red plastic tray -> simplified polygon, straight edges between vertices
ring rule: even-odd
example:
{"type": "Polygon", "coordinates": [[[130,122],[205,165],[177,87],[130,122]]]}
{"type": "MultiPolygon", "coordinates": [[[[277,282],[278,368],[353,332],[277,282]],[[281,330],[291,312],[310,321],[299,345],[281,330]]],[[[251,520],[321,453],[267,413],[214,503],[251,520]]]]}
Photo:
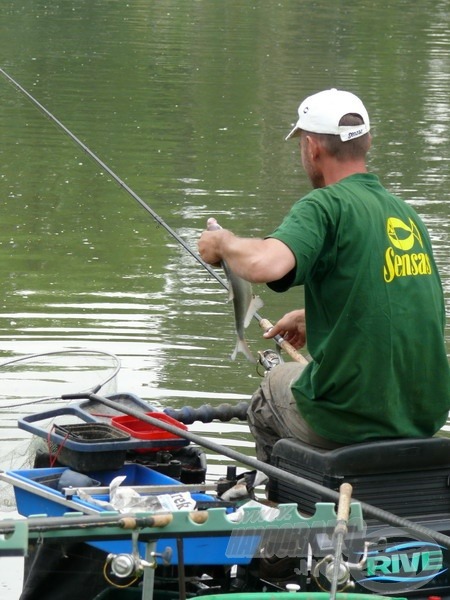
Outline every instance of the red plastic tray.
{"type": "MultiPolygon", "coordinates": [[[[111,419],[111,424],[135,438],[150,441],[149,448],[154,451],[161,449],[168,450],[179,446],[182,441],[186,443],[184,439],[177,435],[143,421],[132,416],[124,415],[126,416],[116,416],[111,419]],[[169,445],[172,440],[174,442],[174,446],[169,445]],[[161,442],[161,446],[158,446],[158,442],[161,442]]],[[[188,430],[187,426],[183,423],[162,412],[147,412],[145,414],[153,418],[175,426],[185,431],[188,430]]],[[[137,451],[145,451],[145,449],[141,449],[137,451]]]]}

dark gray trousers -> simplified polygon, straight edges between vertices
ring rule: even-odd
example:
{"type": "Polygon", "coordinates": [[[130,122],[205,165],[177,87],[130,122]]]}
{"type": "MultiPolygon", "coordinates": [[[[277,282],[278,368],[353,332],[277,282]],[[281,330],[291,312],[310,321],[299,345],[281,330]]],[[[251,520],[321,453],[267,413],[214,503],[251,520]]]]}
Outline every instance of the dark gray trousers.
{"type": "Polygon", "coordinates": [[[301,415],[291,390],[292,383],[297,380],[304,368],[302,364],[295,362],[289,362],[276,366],[266,374],[259,388],[252,396],[247,416],[250,429],[255,439],[256,447],[256,456],[260,460],[269,464],[273,446],[279,438],[295,438],[312,446],[325,449],[334,449],[344,445],[324,438],[315,433],[301,415]]]}

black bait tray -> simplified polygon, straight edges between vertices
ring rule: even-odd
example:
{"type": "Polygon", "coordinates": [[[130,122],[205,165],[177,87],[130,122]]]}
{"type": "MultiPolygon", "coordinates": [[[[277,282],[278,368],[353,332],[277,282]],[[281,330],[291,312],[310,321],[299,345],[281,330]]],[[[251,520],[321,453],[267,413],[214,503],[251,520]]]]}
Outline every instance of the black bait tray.
{"type": "MultiPolygon", "coordinates": [[[[18,420],[18,424],[20,428],[46,440],[60,463],[80,471],[84,471],[117,468],[123,465],[127,451],[145,451],[150,452],[166,448],[180,448],[188,445],[189,441],[183,438],[165,439],[163,435],[160,439],[146,440],[137,438],[110,424],[97,420],[95,416],[85,411],[77,404],[70,405],[26,416],[18,420]],[[74,421],[74,417],[77,422],[68,423],[69,419],[74,421]]],[[[180,423],[180,429],[185,430],[184,424],[180,423]]]]}

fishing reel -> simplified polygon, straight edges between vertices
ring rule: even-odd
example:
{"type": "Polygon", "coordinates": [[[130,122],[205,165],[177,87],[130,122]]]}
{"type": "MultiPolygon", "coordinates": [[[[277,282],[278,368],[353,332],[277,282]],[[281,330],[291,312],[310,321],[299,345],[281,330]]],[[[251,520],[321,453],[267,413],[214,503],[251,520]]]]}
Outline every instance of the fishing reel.
{"type": "Polygon", "coordinates": [[[169,565],[172,552],[169,547],[162,553],[151,552],[151,561],[144,560],[138,554],[134,553],[129,554],[125,553],[117,554],[109,554],[106,559],[105,567],[108,567],[112,575],[120,579],[131,578],[137,579],[143,575],[145,568],[149,568],[156,569],[157,565],[156,558],[160,557],[169,565]]]}
{"type": "Polygon", "coordinates": [[[354,583],[350,578],[350,564],[338,559],[332,555],[327,555],[317,564],[314,570],[313,575],[318,585],[325,591],[325,589],[319,580],[319,574],[323,567],[325,579],[330,583],[336,578],[337,584],[337,589],[341,592],[354,587],[354,583]]]}
{"type": "Polygon", "coordinates": [[[342,592],[355,587],[355,583],[351,578],[351,571],[356,570],[361,571],[366,564],[368,552],[369,542],[365,542],[362,556],[358,563],[352,563],[341,559],[343,558],[332,554],[327,555],[315,565],[312,575],[319,588],[323,591],[329,591],[323,583],[323,577],[327,582],[331,584],[335,578],[337,585],[337,591],[342,592]]]}
{"type": "Polygon", "coordinates": [[[142,559],[139,554],[138,545],[138,538],[139,532],[136,530],[132,532],[132,552],[116,554],[111,553],[107,556],[104,569],[104,574],[107,581],[113,585],[115,584],[109,579],[108,572],[115,577],[120,579],[133,578],[134,581],[142,576],[145,568],[156,569],[157,565],[156,558],[160,557],[165,564],[170,564],[172,553],[172,549],[168,546],[163,553],[150,552],[150,560],[142,559]]]}
{"type": "Polygon", "coordinates": [[[142,559],[138,556],[131,554],[121,553],[123,554],[108,554],[106,561],[106,566],[108,566],[112,575],[121,579],[130,578],[128,577],[139,578],[143,573],[145,567],[156,568],[156,561],[149,562],[142,559]]]}
{"type": "Polygon", "coordinates": [[[274,367],[284,362],[281,356],[277,351],[270,349],[262,351],[258,351],[258,362],[266,371],[270,371],[274,367]]]}

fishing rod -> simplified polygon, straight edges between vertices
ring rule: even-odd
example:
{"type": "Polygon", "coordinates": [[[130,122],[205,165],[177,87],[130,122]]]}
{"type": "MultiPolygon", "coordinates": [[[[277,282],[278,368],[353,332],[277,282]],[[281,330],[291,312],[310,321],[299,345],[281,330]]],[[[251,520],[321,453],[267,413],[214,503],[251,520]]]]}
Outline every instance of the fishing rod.
{"type": "MultiPolygon", "coordinates": [[[[60,531],[64,533],[68,529],[79,527],[84,530],[102,528],[114,527],[126,530],[125,531],[143,528],[164,528],[172,522],[174,516],[170,513],[155,514],[150,516],[139,516],[134,513],[118,515],[116,514],[107,515],[96,512],[95,514],[83,515],[79,514],[68,517],[66,512],[66,516],[31,516],[27,518],[27,524],[28,532],[38,534],[46,532],[55,532],[60,531]]],[[[5,535],[13,533],[18,522],[17,519],[2,519],[0,522],[0,530],[1,534],[5,535]]],[[[190,513],[190,519],[198,523],[205,522],[207,517],[205,516],[204,511],[199,511],[190,513]]]]}
{"type": "Polygon", "coordinates": [[[344,483],[340,485],[339,496],[339,500],[337,514],[337,522],[333,534],[332,540],[334,543],[334,556],[329,600],[336,600],[336,596],[339,584],[344,576],[346,579],[350,573],[345,568],[341,571],[343,564],[342,556],[345,537],[347,534],[347,529],[352,491],[352,486],[348,483],[344,483]]]}
{"type": "Polygon", "coordinates": [[[113,180],[147,211],[159,225],[160,225],[188,252],[228,291],[228,285],[226,281],[216,273],[214,269],[208,264],[203,261],[199,255],[195,253],[189,245],[136,193],[99,157],[55,116],[45,107],[30,93],[3,69],[0,67],[0,74],[4,76],[13,86],[23,94],[44,114],[55,124],[61,129],[91,158],[105,171],[110,175],[113,180]]]}
{"type": "MultiPolygon", "coordinates": [[[[243,454],[230,447],[226,447],[204,437],[180,428],[130,407],[125,407],[121,404],[110,399],[96,394],[78,394],[62,394],[61,399],[72,400],[87,399],[98,402],[116,411],[133,417],[143,422],[166,431],[226,457],[260,471],[268,476],[296,487],[303,487],[326,497],[335,502],[339,502],[341,495],[337,492],[320,484],[243,454]]],[[[353,498],[353,502],[359,502],[362,510],[369,516],[396,527],[403,528],[434,539],[434,541],[450,549],[450,537],[440,532],[432,530],[419,524],[362,501],[353,498]]]]}
{"type": "MultiPolygon", "coordinates": [[[[0,68],[0,74],[4,76],[14,87],[24,95],[45,115],[56,125],[66,133],[72,141],[76,143],[79,147],[105,171],[109,174],[111,178],[148,212],[157,223],[161,226],[213,277],[227,290],[229,290],[228,282],[223,278],[190,247],[177,232],[173,229],[134,191],[99,157],[55,116],[45,107],[29,92],[2,68],[0,68]]],[[[292,359],[298,362],[308,362],[294,348],[279,335],[273,338],[278,345],[285,350],[292,359]]],[[[253,315],[265,332],[268,331],[272,326],[270,322],[262,318],[257,312],[253,315]]]]}

